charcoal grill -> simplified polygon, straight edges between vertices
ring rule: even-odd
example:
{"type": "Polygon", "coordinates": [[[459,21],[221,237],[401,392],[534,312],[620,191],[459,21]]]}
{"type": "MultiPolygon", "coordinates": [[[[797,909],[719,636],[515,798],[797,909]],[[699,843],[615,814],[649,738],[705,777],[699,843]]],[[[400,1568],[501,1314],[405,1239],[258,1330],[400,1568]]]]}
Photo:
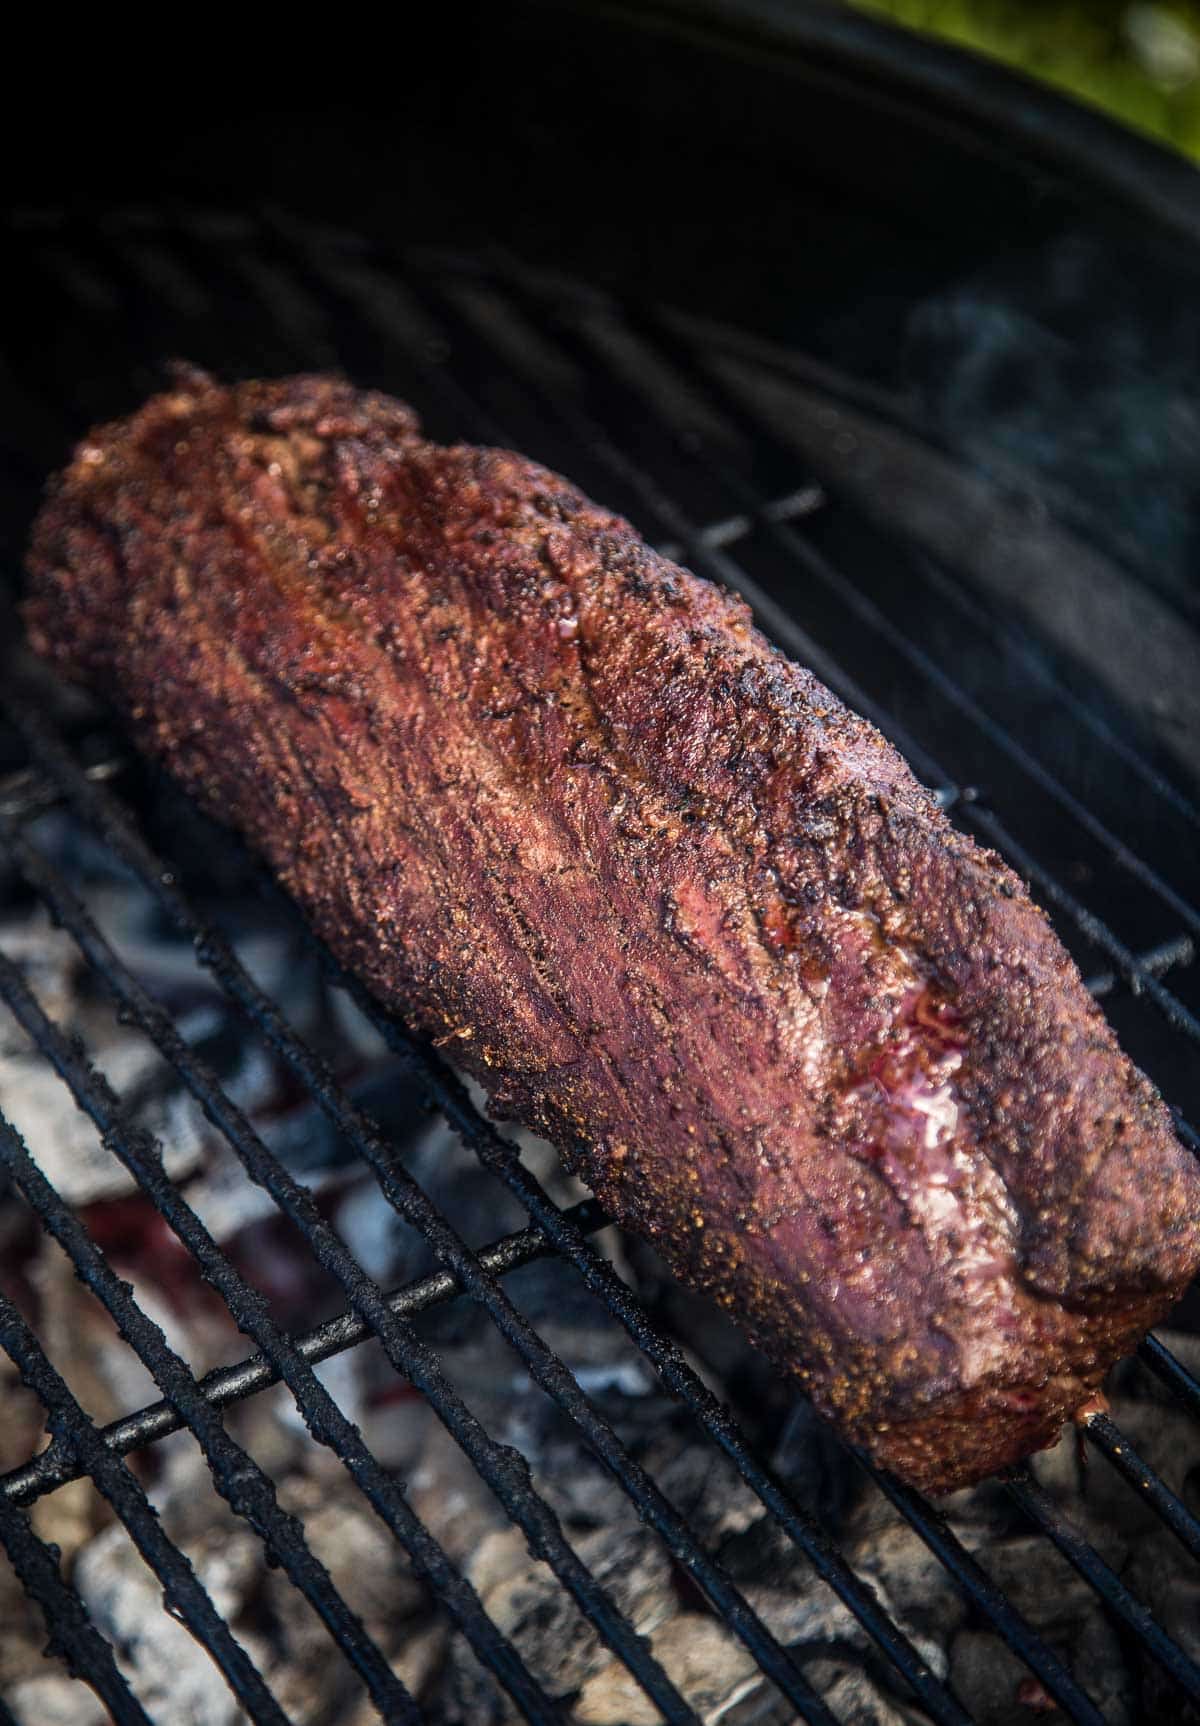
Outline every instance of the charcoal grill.
{"type": "MultiPolygon", "coordinates": [[[[1143,379],[1149,413],[1200,402],[1186,301],[1200,261],[1200,199],[1191,170],[997,74],[826,10],[749,5],[529,6],[490,19],[388,119],[255,111],[254,145],[234,120],[182,133],[152,162],[116,116],[101,190],[81,156],[69,193],[39,168],[9,213],[16,300],[4,353],[7,563],[14,569],[38,482],[89,422],[131,407],[177,353],[233,376],[335,366],[417,403],[433,436],[511,444],[564,471],[693,568],[744,593],[767,631],[891,737],[949,810],[1024,874],[1196,1151],[1200,995],[1195,968],[1196,773],[1171,674],[1198,621],[1188,562],[1200,515],[1184,452],[1161,451],[1139,494],[1138,456],[1123,448],[1052,447],[1063,393],[1014,416],[1004,377],[1031,389],[1027,351],[1086,391],[1097,331],[1123,349],[1115,380],[1143,379]],[[1155,662],[1138,667],[1139,643],[1089,639],[1074,607],[1099,584],[1155,662]],[[954,360],[973,306],[983,346],[954,360]]],[[[525,1207],[527,1228],[471,1251],[196,902],[170,831],[148,835],[144,776],[106,722],[65,707],[17,652],[3,694],[9,773],[0,790],[0,843],[13,887],[45,904],[125,1019],[144,1033],[343,1292],[345,1313],[302,1335],[284,1333],[205,1228],[102,1072],[55,1025],[17,964],[0,953],[2,999],[228,1305],[253,1352],[197,1383],[6,1122],[0,1122],[3,1171],[149,1370],[163,1399],[98,1430],[11,1299],[0,1297],[0,1342],[46,1407],[50,1446],[0,1479],[0,1545],[47,1622],[51,1649],[123,1723],[148,1719],[28,1507],[82,1474],[92,1479],[253,1721],[288,1718],[123,1460],[186,1426],[201,1444],[218,1490],[313,1607],[386,1721],[423,1717],[254,1461],[223,1428],[221,1410],[283,1380],[315,1439],[335,1453],[484,1665],[531,1722],[568,1718],[552,1671],[530,1669],[312,1368],[370,1336],[436,1412],[541,1558],[666,1721],[696,1722],[697,1712],[566,1537],[520,1455],[482,1428],[412,1319],[438,1302],[474,1301],[660,1537],[679,1570],[803,1720],[834,1719],[806,1673],[504,1291],[507,1272],[554,1254],[589,1288],[775,1523],[867,1630],[898,1694],[945,1726],[971,1717],[804,1506],[589,1240],[605,1221],[595,1202],[558,1206],[439,1058],[375,1006],[306,931],[301,935],[488,1169],[525,1207]],[[391,1206],[432,1244],[440,1270],[396,1291],[379,1289],[93,918],[66,871],[37,841],[37,817],[64,807],[127,871],[378,1180],[391,1206]]],[[[857,1457],[871,1490],[887,1495],[1065,1718],[1096,1723],[1105,1716],[1043,1628],[1020,1613],[936,1508],[857,1457]]],[[[1002,1481],[1014,1509],[1104,1601],[1114,1629],[1161,1671],[1160,1719],[1200,1705],[1200,1670],[1024,1467],[1002,1481]]],[[[1198,1559],[1200,1523],[1103,1413],[1085,1426],[1087,1442],[1198,1559]]],[[[1153,1337],[1140,1360],[1197,1417],[1200,1383],[1153,1337]]]]}

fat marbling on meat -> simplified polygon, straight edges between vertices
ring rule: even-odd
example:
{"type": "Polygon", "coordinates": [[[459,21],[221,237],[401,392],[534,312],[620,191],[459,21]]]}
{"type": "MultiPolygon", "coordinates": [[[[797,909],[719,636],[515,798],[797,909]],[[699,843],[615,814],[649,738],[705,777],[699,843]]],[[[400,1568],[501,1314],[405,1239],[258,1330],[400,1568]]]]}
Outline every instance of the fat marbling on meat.
{"type": "Polygon", "coordinates": [[[1200,1260],[1200,1179],[1152,1085],[1127,1061],[1048,923],[1009,868],[954,828],[886,740],[756,632],[744,603],[650,551],[631,527],[546,470],[508,451],[430,444],[407,406],[327,377],[225,386],[182,372],[174,388],[86,438],[50,491],[32,537],[27,625],[37,649],[120,708],[139,743],[263,854],[337,954],[380,998],[483,1082],[495,1111],[549,1137],[624,1226],[650,1238],[680,1277],[709,1293],[844,1432],[909,1481],[940,1491],[969,1482],[1047,1442],[1183,1287],[1200,1260]]]}

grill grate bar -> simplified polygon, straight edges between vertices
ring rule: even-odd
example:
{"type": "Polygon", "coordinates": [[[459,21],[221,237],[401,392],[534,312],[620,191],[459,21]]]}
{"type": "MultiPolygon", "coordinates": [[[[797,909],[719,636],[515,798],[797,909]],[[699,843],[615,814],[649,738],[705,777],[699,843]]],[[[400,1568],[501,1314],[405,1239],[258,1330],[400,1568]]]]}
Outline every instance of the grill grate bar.
{"type": "MultiPolygon", "coordinates": [[[[853,1573],[823,1531],[803,1516],[782,1486],[754,1459],[730,1419],[673,1346],[653,1329],[635,1296],[588,1241],[572,1213],[561,1211],[521,1162],[516,1150],[472,1106],[461,1086],[432,1054],[421,1049],[366,993],[336,972],[395,1052],[427,1082],[434,1102],[484,1164],[505,1181],[552,1245],[576,1266],[590,1290],[599,1297],[651,1360],[672,1393],[684,1402],[737,1468],[738,1472],[901,1672],[936,1721],[953,1726],[967,1717],[904,1635],[881,1609],[872,1589],[853,1573]]],[[[14,709],[10,716],[40,767],[60,788],[73,809],[94,830],[104,832],[111,848],[133,871],[171,919],[196,941],[198,957],[260,1026],[284,1059],[295,1059],[299,1042],[236,962],[226,943],[196,917],[183,895],[165,879],[164,865],[144,844],[123,808],[108,789],[91,781],[42,722],[25,709],[14,709]]],[[[338,1114],[339,1125],[353,1129],[353,1121],[338,1114]]]]}
{"type": "MultiPolygon", "coordinates": [[[[732,501],[745,512],[741,520],[761,523],[772,543],[823,583],[851,613],[909,663],[965,717],[1100,844],[1117,863],[1172,910],[1193,934],[1200,934],[1200,912],[1170,886],[1155,869],[1129,847],[1022,744],[984,710],[943,666],[895,624],[863,589],[808,543],[801,534],[771,512],[770,500],[710,448],[672,423],[659,402],[655,417],[687,459],[726,491],[732,501]]],[[[510,280],[510,289],[544,337],[548,313],[553,321],[556,338],[566,351],[580,355],[588,365],[589,378],[597,376],[598,355],[585,326],[566,318],[558,301],[551,301],[510,280]]],[[[671,341],[666,325],[656,328],[656,357],[665,352],[682,365],[689,387],[695,391],[702,376],[708,405],[728,420],[736,411],[736,403],[693,353],[671,341]]],[[[692,528],[684,542],[713,547],[705,530],[692,528]]],[[[763,441],[764,428],[757,420],[753,427],[758,445],[763,441]]],[[[601,367],[600,375],[608,382],[608,372],[601,367]]]]}
{"type": "Polygon", "coordinates": [[[1026,1468],[1011,1471],[1003,1480],[1011,1497],[1052,1542],[1124,1626],[1131,1631],[1193,1702],[1200,1702],[1200,1669],[1160,1626],[1147,1607],[1132,1595],[1115,1573],[1061,1513],[1026,1468]]]}
{"type": "MultiPolygon", "coordinates": [[[[1196,947],[1189,936],[1178,935],[1134,955],[1139,968],[1159,979],[1170,969],[1190,967],[1196,957],[1196,947]]],[[[1099,999],[1112,992],[1120,980],[1110,971],[1085,980],[1085,985],[1095,998],[1099,999]]]]}
{"type": "MultiPolygon", "coordinates": [[[[829,1723],[833,1720],[799,1668],[720,1567],[699,1545],[682,1517],[620,1443],[613,1429],[436,1210],[407,1172],[397,1166],[369,1120],[336,1087],[320,1061],[294,1036],[227,947],[215,972],[240,1006],[249,1010],[276,1047],[302,1077],[312,1095],[374,1169],[384,1193],[397,1212],[420,1229],[472,1296],[483,1304],[541,1386],[580,1428],[595,1454],[606,1465],[766,1673],[806,1718],[829,1723]]],[[[14,853],[24,875],[54,909],[95,968],[172,1064],[256,1180],[260,1170],[277,1201],[306,1217],[314,1251],[323,1235],[326,1263],[354,1299],[355,1266],[302,1191],[295,1186],[163,1014],[124,969],[65,885],[25,841],[19,841],[14,853]]],[[[393,1365],[422,1389],[481,1473],[576,1597],[599,1605],[603,1592],[564,1538],[550,1508],[532,1490],[523,1458],[490,1440],[447,1383],[427,1349],[412,1335],[405,1352],[388,1350],[393,1365]]],[[[670,1685],[656,1680],[653,1662],[642,1647],[630,1649],[659,1691],[658,1706],[670,1700],[670,1685]]],[[[188,914],[203,958],[217,938],[188,914]]],[[[633,1633],[608,1602],[614,1634],[626,1644],[633,1633]]],[[[399,1325],[376,1290],[375,1307],[391,1325],[399,1325]]],[[[387,1334],[373,1322],[372,1327],[387,1346],[387,1334]]]]}
{"type": "MultiPolygon", "coordinates": [[[[322,1384],[269,1319],[264,1302],[231,1265],[162,1170],[161,1153],[150,1137],[130,1131],[111,1088],[39,1007],[18,969],[0,952],[0,994],[110,1145],[218,1291],[240,1326],[260,1347],[294,1397],[311,1433],[344,1462],[376,1513],[411,1555],[417,1572],[438,1592],[479,1656],[535,1719],[558,1720],[558,1712],[482,1608],[475,1592],[454,1567],[322,1384]]],[[[272,1485],[226,1433],[192,1377],[143,1318],[140,1357],[202,1445],[221,1495],[256,1528],[359,1671],[406,1717],[411,1711],[391,1671],[306,1545],[296,1521],[274,1507],[272,1485]]],[[[94,1473],[89,1454],[72,1443],[63,1447],[76,1472],[94,1473]]],[[[122,1321],[132,1339],[139,1324],[126,1313],[122,1321]]],[[[128,1301],[118,1283],[111,1297],[124,1307],[128,1301]]],[[[47,1204],[58,1198],[47,1185],[47,1204]]]]}
{"type": "MultiPolygon", "coordinates": [[[[77,1591],[62,1579],[57,1554],[34,1533],[28,1518],[13,1506],[0,1501],[0,1543],[28,1597],[37,1603],[44,1617],[49,1637],[46,1654],[61,1657],[70,1674],[89,1686],[108,1709],[116,1726],[154,1726],[116,1665],[112,1649],[94,1625],[77,1591]]],[[[6,1721],[18,1726],[6,1708],[0,1715],[0,1726],[6,1721]]]]}
{"type": "MultiPolygon", "coordinates": [[[[252,1526],[267,1550],[314,1608],[367,1687],[383,1719],[418,1720],[414,1703],[361,1623],[334,1586],[328,1572],[307,1546],[300,1523],[277,1504],[273,1484],[244,1449],[224,1431],[217,1412],[206,1400],[182,1359],[170,1348],[157,1325],[143,1311],[97,1247],[24,1150],[0,1142],[0,1152],[16,1185],[70,1258],[81,1280],[95,1293],[176,1411],[178,1425],[189,1427],[200,1444],[217,1490],[233,1510],[252,1526]]],[[[68,1086],[79,1107],[91,1117],[109,1145],[139,1180],[151,1161],[158,1161],[158,1149],[123,1123],[120,1102],[107,1083],[70,1045],[68,1038],[47,1018],[11,959],[0,952],[0,996],[68,1086]]],[[[85,1458],[71,1445],[78,1473],[86,1472],[85,1458]]],[[[245,1302],[253,1300],[252,1292],[243,1285],[245,1302]]]]}
{"type": "MultiPolygon", "coordinates": [[[[86,1472],[68,1449],[53,1442],[25,1464],[0,1476],[0,1501],[25,1506],[86,1472]]],[[[214,1409],[223,1409],[282,1381],[279,1373],[264,1355],[257,1354],[225,1367],[217,1368],[198,1381],[198,1387],[214,1409]]],[[[123,1456],[182,1429],[186,1423],[170,1404],[157,1401],[100,1429],[109,1450],[123,1456]]],[[[370,1338],[370,1329],[357,1314],[348,1310],[301,1335],[287,1338],[290,1346],[310,1365],[318,1364],[370,1338]]],[[[552,1251],[539,1230],[527,1229],[500,1239],[479,1252],[480,1263],[494,1274],[504,1274],[540,1259],[552,1251]]],[[[409,1317],[462,1293],[454,1276],[443,1270],[411,1283],[385,1296],[390,1311],[409,1317]]],[[[568,1214],[579,1230],[590,1233],[607,1225],[607,1219],[596,1202],[588,1199],[572,1207],[568,1214]]]]}
{"type": "MultiPolygon", "coordinates": [[[[748,600],[771,632],[789,644],[816,673],[842,695],[849,705],[878,725],[929,784],[950,785],[954,780],[915,739],[858,684],[827,651],[820,647],[731,555],[702,541],[699,529],[650,474],[624,454],[586,410],[546,387],[530,366],[519,365],[521,383],[536,396],[540,410],[609,471],[621,486],[637,495],[665,533],[682,540],[699,567],[716,580],[737,590],[748,600]]],[[[1138,962],[1126,945],[1052,877],[1009,833],[1001,821],[977,802],[963,802],[967,819],[987,833],[994,844],[1066,914],[1085,937],[1109,956],[1136,993],[1144,992],[1174,1028],[1200,1043],[1200,1020],[1138,962]]],[[[469,344],[495,356],[468,319],[433,283],[421,282],[422,297],[431,312],[469,344]]],[[[788,527],[773,523],[773,531],[793,538],[807,567],[821,579],[843,583],[847,579],[788,527]]],[[[1197,914],[1181,900],[1189,917],[1197,914]]]]}
{"type": "Polygon", "coordinates": [[[1155,1336],[1151,1335],[1144,1340],[1138,1352],[1141,1359],[1189,1410],[1195,1417],[1200,1418],[1200,1383],[1155,1336]]]}
{"type": "MultiPolygon", "coordinates": [[[[622,1613],[567,1542],[552,1510],[531,1486],[527,1464],[517,1452],[492,1440],[449,1384],[434,1355],[403,1320],[388,1309],[382,1291],[365,1275],[320,1213],[307,1189],[300,1186],[275,1158],[205,1065],[181,1039],[172,1021],[128,972],[59,874],[18,834],[9,843],[22,874],[77,944],[110,994],[173,1066],[215,1127],[222,1132],[254,1181],[265,1188],[306,1239],[318,1262],[341,1283],[353,1306],[380,1341],[394,1369],[421,1390],[511,1516],[524,1529],[537,1556],[544,1559],[668,1719],[695,1726],[695,1717],[622,1613]]],[[[305,1364],[297,1361],[286,1372],[304,1387],[291,1389],[316,1437],[333,1430],[353,1460],[356,1480],[371,1482],[370,1501],[421,1564],[423,1575],[453,1610],[458,1623],[512,1694],[515,1686],[532,1718],[552,1721],[560,1716],[483,1610],[471,1586],[454,1570],[396,1488],[373,1462],[350,1423],[305,1364]]],[[[165,1181],[150,1196],[177,1231],[188,1226],[185,1207],[165,1181]]],[[[259,1346],[283,1350],[282,1337],[265,1329],[259,1346]]],[[[396,1188],[401,1172],[386,1166],[380,1185],[396,1188]]],[[[221,1292],[239,1320],[244,1296],[221,1292]]],[[[216,1269],[232,1272],[218,1251],[216,1269]]]]}
{"type": "MultiPolygon", "coordinates": [[[[58,791],[47,778],[27,768],[5,775],[0,781],[0,816],[21,823],[31,820],[55,807],[60,800],[58,791]]],[[[85,769],[91,778],[104,780],[118,778],[127,765],[126,758],[115,752],[104,760],[85,769]]]]}
{"type": "Polygon", "coordinates": [[[857,1457],[868,1475],[895,1506],[956,1581],[963,1593],[986,1615],[1011,1649],[1024,1660],[1070,1719],[1088,1726],[1104,1726],[1103,1714],[1054,1653],[1029,1626],[1000,1589],[959,1540],[940,1513],[912,1489],[875,1467],[864,1454],[857,1457]]]}
{"type": "Polygon", "coordinates": [[[1135,994],[1144,994],[1155,1004],[1171,1028],[1195,1041],[1200,1041],[1200,1021],[1137,957],[1107,926],[1100,918],[1090,911],[1032,856],[998,817],[977,803],[969,808],[969,818],[1008,859],[1015,869],[1037,888],[1095,946],[1108,955],[1135,994]]]}
{"type": "Polygon", "coordinates": [[[1192,1557],[1200,1559],[1200,1524],[1105,1414],[1098,1413],[1083,1423],[1086,1436],[1172,1532],[1192,1557]]]}
{"type": "MultiPolygon", "coordinates": [[[[237,1699],[253,1720],[271,1726],[289,1726],[283,1712],[201,1584],[187,1556],[166,1536],[144,1490],[123,1461],[109,1454],[99,1434],[45,1354],[35,1336],[7,1297],[0,1293],[0,1343],[18,1367],[24,1380],[46,1407],[52,1427],[65,1437],[87,1464],[89,1474],[131,1536],[144,1560],[161,1580],[166,1608],[181,1620],[207,1650],[237,1699]]],[[[63,1243],[83,1230],[34,1165],[20,1137],[4,1117],[0,1115],[0,1159],[49,1228],[63,1243]]]]}
{"type": "Polygon", "coordinates": [[[912,552],[926,581],[948,602],[983,629],[993,644],[1018,658],[1025,676],[1050,692],[1087,729],[1139,779],[1193,828],[1200,828],[1200,810],[1094,711],[1007,627],[989,618],[984,608],[927,553],[912,552]]]}

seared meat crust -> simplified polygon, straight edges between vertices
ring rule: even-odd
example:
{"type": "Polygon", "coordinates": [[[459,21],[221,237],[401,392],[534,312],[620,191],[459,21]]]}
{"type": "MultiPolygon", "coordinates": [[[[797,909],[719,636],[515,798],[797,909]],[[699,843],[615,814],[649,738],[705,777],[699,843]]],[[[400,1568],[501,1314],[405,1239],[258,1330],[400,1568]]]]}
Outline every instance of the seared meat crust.
{"type": "Polygon", "coordinates": [[[33,535],[27,623],[37,649],[120,707],[141,744],[262,852],[346,965],[486,1086],[494,1109],[550,1137],[625,1226],[649,1236],[681,1277],[712,1294],[844,1431],[912,1483],[942,1491],[975,1479],[1051,1440],[1113,1361],[1168,1309],[1200,1261],[1200,1178],[1152,1085],[1126,1060],[1046,920],[1002,861],[955,830],[884,738],[756,633],[743,603],[659,557],[630,528],[554,475],[510,452],[428,444],[407,407],[330,378],[305,377],[227,387],[188,373],[129,420],[94,431],[52,488],[33,535]]]}

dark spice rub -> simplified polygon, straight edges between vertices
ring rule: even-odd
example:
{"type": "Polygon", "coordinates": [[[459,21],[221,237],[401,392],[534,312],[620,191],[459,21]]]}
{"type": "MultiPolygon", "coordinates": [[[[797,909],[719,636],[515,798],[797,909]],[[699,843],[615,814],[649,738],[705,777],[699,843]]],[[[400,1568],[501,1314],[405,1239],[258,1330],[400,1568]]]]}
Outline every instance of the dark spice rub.
{"type": "Polygon", "coordinates": [[[1164,1314],[1200,1261],[1200,1178],[1153,1087],[1125,1058],[1044,917],[1003,862],[956,831],[884,738],[756,633],[744,604],[650,552],[630,527],[545,470],[509,452],[428,444],[407,407],[329,378],[305,377],[226,388],[190,372],[128,420],[93,432],[52,488],[33,535],[28,627],[38,649],[120,707],[140,743],[264,854],[346,965],[485,1084],[495,1109],[550,1137],[624,1225],[650,1237],[681,1277],[710,1292],[843,1430],[911,1482],[940,1491],[971,1481],[1042,1444],[1092,1395],[1106,1367],[1164,1314]]]}

